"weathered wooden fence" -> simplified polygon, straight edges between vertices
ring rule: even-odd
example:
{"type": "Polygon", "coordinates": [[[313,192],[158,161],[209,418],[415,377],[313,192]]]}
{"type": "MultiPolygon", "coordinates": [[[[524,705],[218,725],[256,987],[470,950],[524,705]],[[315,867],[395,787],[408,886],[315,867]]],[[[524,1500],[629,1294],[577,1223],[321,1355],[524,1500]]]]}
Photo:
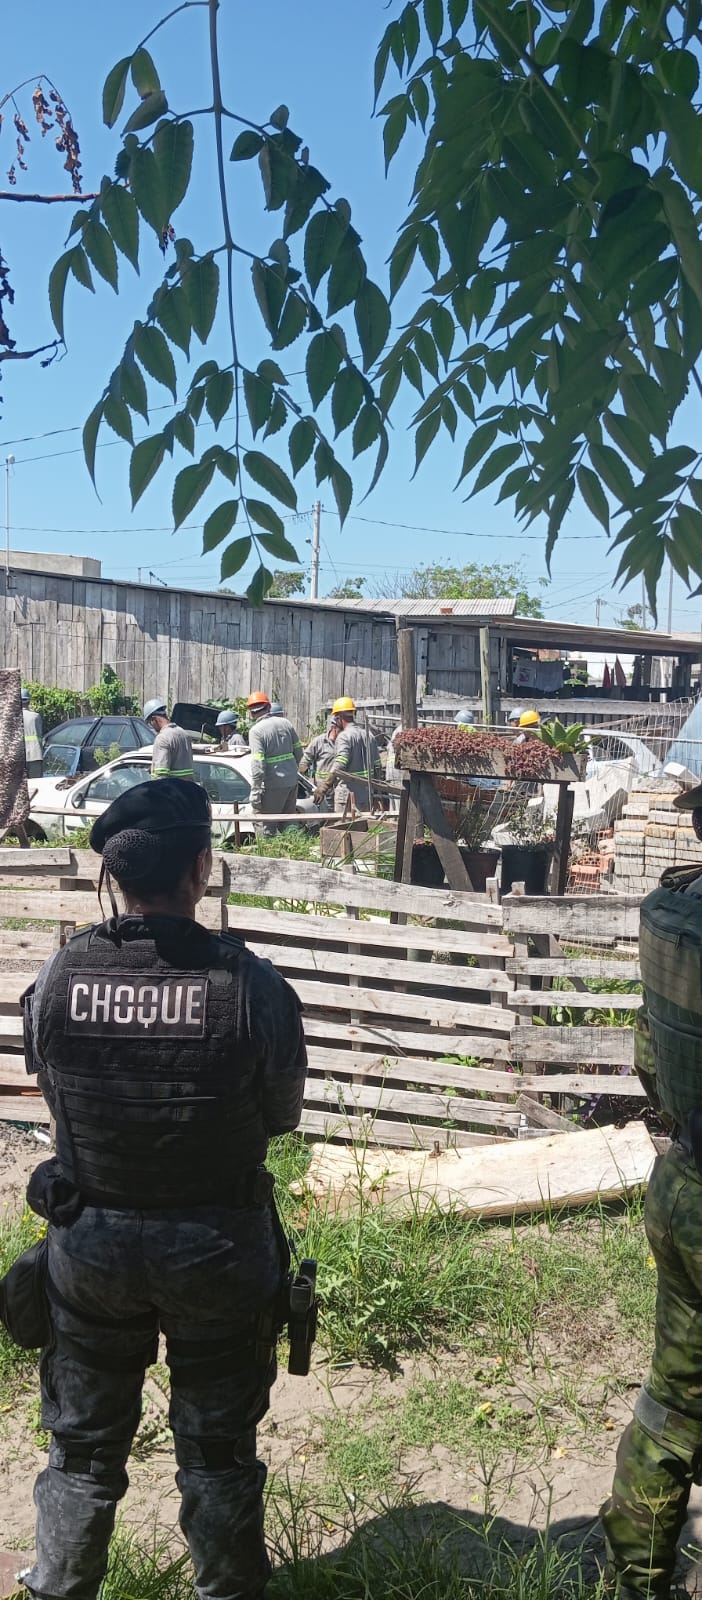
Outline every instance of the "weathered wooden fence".
{"type": "MultiPolygon", "coordinates": [[[[543,1098],[611,1093],[640,1094],[637,1080],[622,1076],[631,1065],[631,1029],[612,1026],[553,1027],[538,1020],[554,1002],[609,1009],[609,999],[635,1006],[637,997],[584,994],[587,977],[638,976],[635,962],[566,956],[559,941],[585,937],[595,943],[635,935],[636,906],[611,897],[557,901],[507,898],[500,907],[479,896],[399,885],[347,868],[331,869],[305,862],[219,854],[199,917],[210,927],[236,930],[256,953],[270,958],[294,986],[304,1006],[309,1062],[302,1127],[307,1133],[349,1140],[365,1134],[386,1146],[464,1146],[535,1134],[556,1120],[543,1098]],[[576,992],[547,997],[543,984],[560,975],[574,979],[576,992]]],[[[24,1068],[19,997],[41,963],[74,925],[99,919],[96,889],[99,861],[90,851],[3,849],[0,858],[0,1012],[0,1119],[46,1122],[47,1112],[24,1068]]]]}

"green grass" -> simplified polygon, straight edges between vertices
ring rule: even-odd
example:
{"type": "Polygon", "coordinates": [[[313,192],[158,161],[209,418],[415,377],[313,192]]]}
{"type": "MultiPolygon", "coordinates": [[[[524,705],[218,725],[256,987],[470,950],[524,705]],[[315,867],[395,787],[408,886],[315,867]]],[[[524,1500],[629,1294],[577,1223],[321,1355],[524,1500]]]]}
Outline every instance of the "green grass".
{"type": "Polygon", "coordinates": [[[393,1365],[403,1352],[455,1347],[506,1357],[532,1348],[548,1335],[576,1354],[578,1345],[607,1349],[613,1312],[621,1317],[627,1332],[645,1342],[650,1337],[655,1295],[655,1273],[651,1272],[639,1207],[634,1203],[610,1210],[550,1218],[513,1227],[473,1222],[437,1212],[402,1219],[362,1202],[357,1213],[343,1219],[325,1213],[324,1207],[289,1196],[290,1179],[303,1175],[310,1155],[302,1140],[290,1135],[271,1146],[271,1165],[278,1175],[277,1198],[287,1228],[295,1233],[299,1254],[318,1258],[321,1301],[320,1341],[333,1363],[353,1359],[393,1365]]]}
{"type": "MultiPolygon", "coordinates": [[[[37,1241],[46,1226],[31,1212],[26,1207],[20,1214],[6,1209],[0,1211],[0,1279],[22,1252],[37,1241]]],[[[36,1365],[36,1353],[23,1350],[12,1342],[1,1323],[0,1325],[0,1404],[8,1404],[26,1379],[33,1371],[36,1365]]]]}

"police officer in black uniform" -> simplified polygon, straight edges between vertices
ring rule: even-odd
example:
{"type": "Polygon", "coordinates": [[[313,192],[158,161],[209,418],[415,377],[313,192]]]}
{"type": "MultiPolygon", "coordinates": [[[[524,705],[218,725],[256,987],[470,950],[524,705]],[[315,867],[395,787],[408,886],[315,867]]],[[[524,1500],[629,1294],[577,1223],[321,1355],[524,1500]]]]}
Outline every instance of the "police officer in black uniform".
{"type": "Polygon", "coordinates": [[[52,1338],[41,1359],[42,1423],[52,1434],[49,1463],[36,1483],[37,1533],[35,1566],[22,1577],[28,1589],[45,1600],[94,1600],[103,1577],[117,1504],[127,1489],[126,1463],[139,1421],[144,1370],[156,1359],[159,1331],[165,1334],[182,1529],[189,1546],[200,1600],[250,1600],[263,1594],[269,1571],[263,1536],[264,1467],[256,1458],[256,1424],[264,1417],[275,1372],[274,1350],[261,1353],[260,1317],[279,1292],[284,1265],[271,1205],[272,1182],[263,1165],[270,1135],[294,1129],[301,1113],[306,1057],[298,1003],[292,990],[268,962],[252,956],[235,936],[210,933],[194,920],[211,868],[209,800],[193,782],[168,778],[127,791],[94,825],[90,841],[125,897],[126,913],[80,932],[46,963],[25,998],[26,1058],[56,1119],[57,1161],[45,1164],[44,1201],[50,1218],[48,1264],[52,1338]]]}

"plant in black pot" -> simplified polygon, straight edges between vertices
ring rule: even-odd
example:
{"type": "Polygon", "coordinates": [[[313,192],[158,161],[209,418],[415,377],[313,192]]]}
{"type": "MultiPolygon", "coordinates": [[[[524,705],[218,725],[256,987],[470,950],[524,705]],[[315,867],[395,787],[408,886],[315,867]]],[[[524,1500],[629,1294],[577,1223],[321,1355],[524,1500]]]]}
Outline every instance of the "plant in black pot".
{"type": "Polygon", "coordinates": [[[487,847],[495,820],[490,802],[474,795],[471,801],[458,815],[455,834],[463,861],[475,890],[479,892],[485,892],[488,879],[495,876],[499,859],[499,850],[495,847],[487,847]]]}
{"type": "Polygon", "coordinates": [[[502,895],[509,893],[514,883],[524,883],[526,895],[545,895],[549,867],[555,843],[555,834],[552,819],[544,818],[542,808],[526,803],[511,810],[506,827],[510,841],[502,845],[501,889],[502,895]]]}

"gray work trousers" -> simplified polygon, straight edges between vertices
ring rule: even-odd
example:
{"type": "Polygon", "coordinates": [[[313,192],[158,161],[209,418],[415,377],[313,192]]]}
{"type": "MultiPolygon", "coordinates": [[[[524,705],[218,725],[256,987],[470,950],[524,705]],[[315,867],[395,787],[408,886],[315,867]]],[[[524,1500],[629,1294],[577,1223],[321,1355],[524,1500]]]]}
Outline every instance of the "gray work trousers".
{"type": "Polygon", "coordinates": [[[263,1534],[264,1465],[256,1459],[256,1426],[267,1411],[276,1362],[257,1366],[255,1344],[257,1315],[279,1289],[282,1267],[270,1209],[209,1207],[182,1212],[131,1212],[86,1207],[72,1227],[49,1230],[52,1341],[41,1357],[42,1423],[52,1434],[48,1465],[36,1481],[36,1562],[24,1582],[41,1600],[95,1600],[104,1575],[117,1504],[128,1488],[126,1464],[139,1422],[144,1371],[156,1359],[159,1330],[163,1330],[171,1376],[170,1425],[174,1436],[181,1528],[190,1548],[199,1600],[259,1600],[270,1572],[263,1534]]]}
{"type": "Polygon", "coordinates": [[[273,816],[280,814],[295,816],[297,800],[297,778],[293,787],[279,788],[267,784],[261,803],[260,810],[256,810],[256,831],[263,837],[272,837],[291,824],[283,822],[266,821],[266,812],[273,816]]]}

